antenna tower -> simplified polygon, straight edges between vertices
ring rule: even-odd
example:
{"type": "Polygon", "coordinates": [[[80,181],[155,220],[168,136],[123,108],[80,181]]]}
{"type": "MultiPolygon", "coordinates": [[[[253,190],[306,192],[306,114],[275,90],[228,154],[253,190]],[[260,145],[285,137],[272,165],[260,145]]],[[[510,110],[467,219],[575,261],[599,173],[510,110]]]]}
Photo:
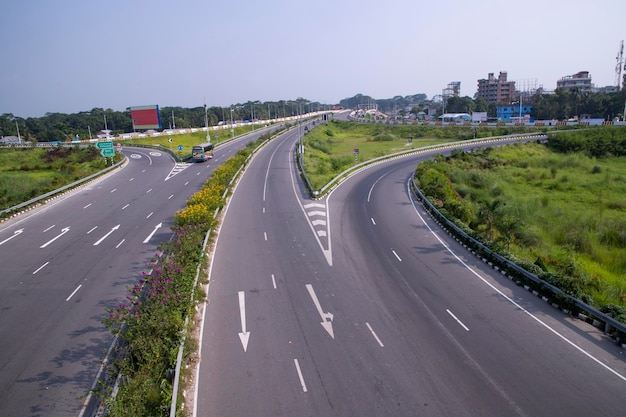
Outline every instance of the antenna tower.
{"type": "Polygon", "coordinates": [[[622,68],[626,69],[626,65],[624,65],[624,41],[622,40],[620,44],[620,49],[619,47],[617,58],[616,56],[617,63],[615,69],[615,84],[618,90],[621,90],[621,82],[622,82],[621,78],[622,68]]]}

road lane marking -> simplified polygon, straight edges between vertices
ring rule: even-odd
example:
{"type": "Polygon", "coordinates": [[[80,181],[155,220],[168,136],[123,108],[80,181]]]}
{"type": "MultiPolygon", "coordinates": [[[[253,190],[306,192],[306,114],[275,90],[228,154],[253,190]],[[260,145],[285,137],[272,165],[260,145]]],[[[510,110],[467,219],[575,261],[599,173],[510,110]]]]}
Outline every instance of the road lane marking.
{"type": "MultiPolygon", "coordinates": [[[[621,374],[609,366],[605,364],[599,359],[580,347],[575,343],[543,321],[493,285],[485,278],[473,269],[456,254],[435,232],[425,220],[419,211],[414,200],[410,199],[416,213],[422,222],[430,232],[451,255],[462,265],[486,285],[522,312],[566,343],[623,381],[626,382],[626,377],[621,374]]],[[[407,182],[407,192],[411,196],[410,182],[407,182]]]]}
{"type": "Polygon", "coordinates": [[[319,301],[311,284],[306,284],[306,287],[313,302],[319,314],[323,321],[320,323],[334,340],[334,334],[332,324],[334,318],[333,314],[329,312],[327,313],[324,312],[319,301]]]}
{"type": "Polygon", "coordinates": [[[376,225],[376,223],[374,219],[372,218],[371,217],[371,221],[373,225],[376,225]]]}
{"type": "Polygon", "coordinates": [[[381,347],[384,347],[383,343],[381,341],[368,322],[366,322],[366,325],[373,336],[378,343],[381,347]]]}
{"type": "Polygon", "coordinates": [[[118,189],[115,188],[111,190],[110,193],[112,193],[116,191],[118,189]]]}
{"type": "Polygon", "coordinates": [[[148,243],[149,241],[157,231],[158,229],[162,227],[162,223],[159,223],[159,224],[155,226],[152,232],[144,239],[143,243],[148,243]]]}
{"type": "Polygon", "coordinates": [[[370,188],[369,193],[368,191],[367,202],[369,203],[371,199],[371,197],[373,190],[378,183],[379,182],[387,175],[392,171],[388,171],[377,179],[372,185],[370,188]]]}
{"type": "Polygon", "coordinates": [[[264,240],[267,241],[268,240],[267,235],[266,231],[265,233],[264,231],[264,240]]]}
{"type": "Polygon", "coordinates": [[[173,194],[169,196],[168,199],[168,200],[173,198],[175,196],[173,194]]]}
{"type": "Polygon", "coordinates": [[[49,227],[42,231],[44,232],[44,233],[50,230],[56,226],[57,225],[53,225],[49,227]]]}
{"type": "Polygon", "coordinates": [[[86,205],[82,208],[85,209],[91,206],[93,204],[91,203],[90,203],[86,205]]]}
{"type": "Polygon", "coordinates": [[[94,226],[93,228],[89,230],[86,234],[89,234],[98,228],[98,226],[94,226]]]}
{"type": "Polygon", "coordinates": [[[19,229],[14,232],[13,235],[6,239],[0,242],[0,246],[1,245],[7,242],[16,237],[23,232],[24,229],[19,229]]]}
{"type": "Polygon", "coordinates": [[[277,289],[277,286],[274,274],[271,274],[271,276],[274,290],[275,289],[277,289]]]}
{"type": "Polygon", "coordinates": [[[307,392],[307,387],[303,377],[303,375],[300,368],[299,363],[297,359],[294,359],[294,363],[296,368],[303,392],[307,392]]]}
{"type": "Polygon", "coordinates": [[[152,191],[152,187],[150,190],[149,188],[146,192],[146,193],[150,193],[152,191]]]}
{"type": "Polygon", "coordinates": [[[34,276],[37,273],[49,264],[49,262],[47,262],[45,263],[32,273],[34,276]]]}
{"type": "Polygon", "coordinates": [[[150,212],[146,217],[146,219],[150,218],[153,214],[153,212],[150,212]]]}
{"type": "Polygon", "coordinates": [[[467,331],[469,331],[469,329],[468,327],[464,325],[464,323],[460,320],[448,309],[446,309],[446,311],[453,319],[457,321],[459,325],[460,325],[467,331]]]}
{"type": "Polygon", "coordinates": [[[118,248],[125,242],[125,239],[122,239],[115,248],[117,249],[118,248]]]}
{"type": "Polygon", "coordinates": [[[114,227],[106,234],[100,239],[93,244],[93,246],[97,246],[103,241],[116,230],[118,230],[120,226],[120,224],[118,224],[118,225],[114,227]]]}
{"type": "Polygon", "coordinates": [[[238,334],[243,347],[245,353],[247,351],[247,347],[249,340],[250,332],[246,331],[246,321],[245,298],[245,291],[238,291],[239,306],[241,326],[242,331],[238,334]]]}
{"type": "Polygon", "coordinates": [[[65,301],[67,302],[68,301],[75,295],[82,286],[82,284],[80,284],[66,299],[65,301]]]}
{"type": "Polygon", "coordinates": [[[44,248],[46,247],[55,241],[68,232],[69,232],[70,228],[69,226],[64,228],[63,228],[61,233],[47,242],[41,245],[40,248],[44,248]]]}
{"type": "Polygon", "coordinates": [[[131,205],[129,204],[125,204],[127,205],[123,206],[121,210],[123,210],[131,205]]]}
{"type": "Polygon", "coordinates": [[[395,250],[392,249],[392,252],[399,261],[402,262],[402,260],[399,256],[395,251],[395,250]]]}

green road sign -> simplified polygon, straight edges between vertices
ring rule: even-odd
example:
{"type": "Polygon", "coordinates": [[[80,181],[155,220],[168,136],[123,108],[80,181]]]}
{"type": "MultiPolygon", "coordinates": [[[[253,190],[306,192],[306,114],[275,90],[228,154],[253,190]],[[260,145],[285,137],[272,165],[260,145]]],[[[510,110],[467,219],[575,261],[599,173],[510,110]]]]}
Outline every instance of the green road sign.
{"type": "Polygon", "coordinates": [[[102,149],[101,151],[101,155],[104,157],[112,157],[115,155],[115,151],[113,148],[109,148],[107,149],[102,149]]]}
{"type": "Polygon", "coordinates": [[[103,150],[106,149],[113,149],[113,143],[109,141],[101,141],[96,143],[96,147],[103,150]]]}

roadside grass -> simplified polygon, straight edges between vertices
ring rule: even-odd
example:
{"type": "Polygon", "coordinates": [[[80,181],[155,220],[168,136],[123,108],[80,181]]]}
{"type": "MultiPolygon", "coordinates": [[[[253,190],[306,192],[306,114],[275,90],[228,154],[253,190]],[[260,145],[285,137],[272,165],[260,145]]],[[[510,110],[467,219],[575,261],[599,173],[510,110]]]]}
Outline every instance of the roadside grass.
{"type": "MultiPolygon", "coordinates": [[[[162,134],[158,136],[154,136],[142,138],[125,139],[118,142],[124,145],[130,146],[135,145],[142,145],[147,146],[158,145],[169,149],[182,157],[187,156],[191,154],[191,148],[195,145],[206,142],[207,131],[197,130],[199,131],[182,134],[170,135],[162,134]],[[179,144],[183,147],[182,151],[178,151],[179,144]],[[169,141],[170,137],[172,140],[171,144],[169,141]]],[[[232,134],[229,128],[208,131],[212,142],[217,145],[218,144],[232,138],[232,134]]],[[[252,131],[252,125],[244,125],[234,129],[234,136],[241,135],[252,131]]],[[[256,131],[262,127],[256,127],[256,131]]]]}
{"type": "Polygon", "coordinates": [[[459,140],[457,137],[438,138],[433,136],[425,136],[416,127],[412,128],[407,126],[384,126],[333,121],[326,124],[319,125],[304,135],[304,168],[307,176],[313,188],[319,190],[344,170],[364,161],[402,151],[459,140]]]}
{"type": "Polygon", "coordinates": [[[591,158],[581,153],[559,154],[536,142],[481,150],[470,154],[459,152],[442,164],[427,163],[417,168],[419,181],[424,182],[426,169],[433,168],[445,174],[457,196],[456,201],[443,202],[444,207],[472,229],[480,233],[487,242],[567,281],[583,300],[600,307],[609,304],[621,306],[626,305],[626,258],[624,254],[626,241],[626,157],[591,158]]]}
{"type": "Polygon", "coordinates": [[[42,194],[71,183],[106,168],[107,160],[101,156],[98,150],[94,147],[83,149],[76,147],[66,148],[0,148],[0,209],[5,209],[16,205],[42,194]]]}

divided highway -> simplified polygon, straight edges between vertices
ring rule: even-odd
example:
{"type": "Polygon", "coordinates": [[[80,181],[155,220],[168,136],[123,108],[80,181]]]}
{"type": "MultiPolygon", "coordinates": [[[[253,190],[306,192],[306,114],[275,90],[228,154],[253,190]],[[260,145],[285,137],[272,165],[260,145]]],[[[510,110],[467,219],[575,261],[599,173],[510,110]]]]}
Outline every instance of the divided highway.
{"type": "Polygon", "coordinates": [[[423,416],[620,416],[626,401],[626,364],[621,349],[585,323],[570,318],[490,269],[451,239],[431,221],[409,192],[409,182],[418,161],[429,154],[416,155],[380,163],[349,178],[324,199],[311,201],[303,189],[292,158],[297,135],[291,132],[268,144],[249,165],[224,216],[211,267],[197,379],[194,394],[194,416],[423,416]]]}
{"type": "Polygon", "coordinates": [[[0,341],[0,415],[6,417],[19,416],[78,416],[112,340],[102,323],[105,308],[114,306],[127,295],[126,287],[136,283],[144,271],[149,271],[149,261],[156,253],[158,244],[169,239],[172,216],[210,176],[214,168],[261,133],[257,133],[218,147],[213,160],[196,164],[176,164],[168,154],[144,148],[123,148],[129,162],[126,166],[65,196],[0,225],[0,341]]]}

